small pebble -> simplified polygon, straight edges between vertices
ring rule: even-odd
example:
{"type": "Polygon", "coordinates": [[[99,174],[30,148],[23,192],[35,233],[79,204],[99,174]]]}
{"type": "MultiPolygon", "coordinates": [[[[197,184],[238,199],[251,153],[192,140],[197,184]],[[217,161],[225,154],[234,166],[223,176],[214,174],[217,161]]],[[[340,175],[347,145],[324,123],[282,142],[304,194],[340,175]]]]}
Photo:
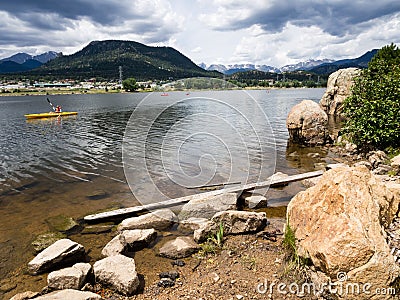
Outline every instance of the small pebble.
{"type": "Polygon", "coordinates": [[[167,288],[167,287],[171,287],[175,285],[175,283],[172,279],[168,278],[161,278],[161,280],[156,284],[160,287],[167,288]]]}
{"type": "Polygon", "coordinates": [[[180,276],[178,272],[176,271],[171,271],[167,272],[163,272],[159,274],[159,276],[161,279],[164,278],[168,278],[172,280],[176,280],[180,276]]]}
{"type": "Polygon", "coordinates": [[[176,265],[177,266],[181,266],[179,267],[185,266],[185,262],[182,260],[175,260],[170,263],[174,266],[176,265]]]}

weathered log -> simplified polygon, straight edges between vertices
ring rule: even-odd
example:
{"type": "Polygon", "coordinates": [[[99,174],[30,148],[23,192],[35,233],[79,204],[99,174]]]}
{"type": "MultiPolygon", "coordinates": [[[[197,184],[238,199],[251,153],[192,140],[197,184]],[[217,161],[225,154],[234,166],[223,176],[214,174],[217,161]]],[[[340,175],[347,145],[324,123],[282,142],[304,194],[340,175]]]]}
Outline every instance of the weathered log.
{"type": "Polygon", "coordinates": [[[186,203],[192,200],[219,195],[224,193],[241,192],[260,188],[277,186],[305,179],[319,176],[323,174],[324,170],[310,172],[289,176],[285,178],[272,179],[262,182],[253,183],[240,186],[233,187],[201,193],[182,197],[154,203],[138,206],[125,208],[89,215],[84,217],[84,221],[97,221],[105,219],[121,217],[127,215],[162,208],[176,206],[186,203]]]}

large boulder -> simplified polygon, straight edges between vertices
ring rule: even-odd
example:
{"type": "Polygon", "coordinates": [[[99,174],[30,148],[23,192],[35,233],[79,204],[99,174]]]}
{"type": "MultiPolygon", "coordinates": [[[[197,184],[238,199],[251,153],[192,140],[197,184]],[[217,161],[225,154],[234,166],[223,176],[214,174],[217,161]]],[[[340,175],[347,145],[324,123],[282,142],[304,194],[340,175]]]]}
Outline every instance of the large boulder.
{"type": "Polygon", "coordinates": [[[197,242],[201,242],[207,239],[208,236],[216,233],[219,229],[222,224],[223,227],[224,235],[237,234],[242,234],[259,231],[263,229],[267,223],[266,213],[260,212],[260,213],[245,211],[235,211],[233,210],[231,211],[220,212],[214,215],[210,221],[201,224],[199,228],[194,231],[194,240],[197,242]]]}
{"type": "Polygon", "coordinates": [[[309,100],[304,100],[293,107],[289,113],[286,122],[287,128],[289,132],[289,136],[290,141],[297,144],[301,144],[309,146],[318,145],[322,145],[326,143],[328,136],[328,119],[327,115],[316,102],[309,100]]]}
{"type": "Polygon", "coordinates": [[[120,293],[127,296],[131,295],[138,289],[139,285],[139,279],[136,270],[135,262],[133,258],[130,258],[123,255],[115,255],[103,259],[95,263],[93,267],[95,278],[96,281],[106,286],[108,286],[120,293]]]}
{"type": "Polygon", "coordinates": [[[68,239],[62,239],[57,241],[41,252],[32,260],[28,263],[28,267],[29,271],[33,274],[37,274],[42,273],[49,270],[54,269],[60,266],[64,266],[68,264],[72,264],[76,262],[84,261],[85,250],[83,246],[79,244],[68,239]]]}
{"type": "Polygon", "coordinates": [[[342,114],[343,107],[343,103],[346,98],[351,95],[351,89],[354,83],[354,78],[360,74],[361,70],[356,68],[348,68],[344,69],[341,69],[331,74],[328,79],[327,87],[326,91],[320,101],[320,105],[322,108],[328,115],[339,116],[342,114]]]}
{"type": "Polygon", "coordinates": [[[51,272],[47,278],[47,283],[49,288],[56,289],[74,289],[78,290],[82,288],[85,282],[87,277],[92,269],[91,265],[88,263],[77,263],[71,267],[51,272]]]}
{"type": "Polygon", "coordinates": [[[193,238],[189,237],[177,237],[176,239],[166,242],[159,250],[160,257],[161,256],[169,258],[174,259],[184,258],[189,256],[195,252],[200,248],[198,244],[194,242],[193,238]]]}
{"type": "MultiPolygon", "coordinates": [[[[327,171],[315,185],[305,191],[298,193],[290,202],[287,209],[287,216],[290,227],[295,233],[298,254],[303,257],[310,258],[317,269],[322,271],[334,281],[341,275],[340,280],[346,279],[348,283],[367,284],[372,285],[370,291],[375,291],[376,288],[389,287],[398,276],[400,269],[394,260],[387,243],[385,230],[394,218],[398,210],[400,199],[395,197],[365,166],[351,168],[347,167],[339,167],[327,171]]],[[[379,294],[380,298],[372,294],[354,295],[355,299],[385,299],[390,298],[379,294]]],[[[352,299],[353,295],[346,295],[345,299],[352,299]]]]}
{"type": "Polygon", "coordinates": [[[125,230],[112,239],[107,245],[103,248],[102,253],[103,256],[110,256],[120,254],[124,254],[130,252],[138,251],[146,247],[157,238],[157,232],[153,229],[135,229],[133,230],[125,230]]]}
{"type": "Polygon", "coordinates": [[[151,229],[153,228],[159,230],[164,230],[170,228],[174,224],[178,222],[177,216],[169,209],[160,209],[137,217],[133,217],[123,220],[118,226],[119,231],[125,230],[136,229],[151,229]]]}
{"type": "Polygon", "coordinates": [[[204,218],[211,219],[215,213],[222,211],[235,209],[237,202],[237,197],[236,193],[226,193],[224,194],[215,196],[207,197],[196,199],[190,201],[182,207],[181,211],[178,216],[180,220],[183,220],[191,218],[204,218]]]}

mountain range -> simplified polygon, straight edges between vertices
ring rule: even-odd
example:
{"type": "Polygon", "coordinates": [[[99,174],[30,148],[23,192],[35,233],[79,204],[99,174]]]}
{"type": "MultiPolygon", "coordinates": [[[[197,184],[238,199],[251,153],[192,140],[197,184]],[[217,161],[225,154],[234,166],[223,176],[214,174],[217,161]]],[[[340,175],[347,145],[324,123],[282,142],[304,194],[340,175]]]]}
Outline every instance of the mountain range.
{"type": "Polygon", "coordinates": [[[35,56],[25,53],[18,53],[9,57],[0,60],[0,73],[11,73],[22,72],[37,68],[60,55],[62,54],[53,51],[49,51],[35,56]]]}
{"type": "Polygon", "coordinates": [[[266,65],[244,64],[234,64],[230,65],[216,64],[212,64],[208,67],[203,63],[199,64],[199,66],[207,70],[215,70],[226,75],[231,75],[238,72],[254,71],[255,70],[266,72],[277,73],[300,71],[300,70],[307,71],[318,74],[329,74],[342,68],[354,67],[363,68],[367,68],[368,63],[378,50],[374,49],[357,58],[340,60],[336,61],[328,59],[318,60],[311,59],[303,62],[300,62],[296,64],[288,65],[278,68],[266,65]]]}

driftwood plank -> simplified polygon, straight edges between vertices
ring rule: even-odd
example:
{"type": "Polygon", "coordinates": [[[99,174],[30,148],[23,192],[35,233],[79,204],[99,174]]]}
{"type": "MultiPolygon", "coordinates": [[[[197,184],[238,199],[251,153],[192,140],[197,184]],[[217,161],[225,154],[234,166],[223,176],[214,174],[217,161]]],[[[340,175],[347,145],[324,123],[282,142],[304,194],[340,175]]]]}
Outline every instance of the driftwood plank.
{"type": "Polygon", "coordinates": [[[145,205],[125,208],[89,215],[84,217],[84,221],[96,221],[109,218],[121,217],[125,215],[142,212],[155,209],[180,205],[196,199],[201,199],[207,197],[219,195],[224,193],[228,193],[245,191],[271,186],[271,187],[305,179],[319,176],[323,174],[323,170],[310,172],[289,176],[285,178],[268,180],[263,182],[254,183],[233,187],[201,193],[182,197],[145,205]]]}

